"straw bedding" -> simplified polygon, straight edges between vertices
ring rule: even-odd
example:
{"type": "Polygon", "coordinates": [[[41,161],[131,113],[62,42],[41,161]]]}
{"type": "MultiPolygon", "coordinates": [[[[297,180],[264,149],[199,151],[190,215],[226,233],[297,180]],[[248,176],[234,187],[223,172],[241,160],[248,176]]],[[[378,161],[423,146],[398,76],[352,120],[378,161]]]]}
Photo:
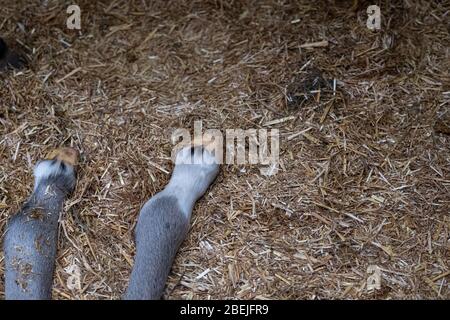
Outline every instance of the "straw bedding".
{"type": "MultiPolygon", "coordinates": [[[[280,129],[280,171],[272,177],[261,176],[258,165],[223,165],[218,179],[193,211],[192,228],[175,261],[165,292],[165,299],[449,299],[450,179],[448,5],[440,1],[376,1],[382,12],[381,30],[371,32],[366,26],[368,1],[77,1],[83,18],[80,32],[65,28],[67,1],[0,1],[0,35],[28,56],[30,69],[0,74],[0,228],[3,239],[7,219],[16,212],[32,190],[32,165],[56,146],[73,146],[81,153],[76,191],[65,204],[60,229],[53,297],[57,299],[118,299],[125,291],[134,256],[133,230],[141,205],[167,183],[172,167],[170,134],[177,128],[193,128],[194,120],[202,120],[204,128],[280,129]],[[381,287],[369,291],[367,285],[370,265],[380,267],[381,287]]],[[[4,260],[0,252],[0,297],[4,297],[4,260]]]]}

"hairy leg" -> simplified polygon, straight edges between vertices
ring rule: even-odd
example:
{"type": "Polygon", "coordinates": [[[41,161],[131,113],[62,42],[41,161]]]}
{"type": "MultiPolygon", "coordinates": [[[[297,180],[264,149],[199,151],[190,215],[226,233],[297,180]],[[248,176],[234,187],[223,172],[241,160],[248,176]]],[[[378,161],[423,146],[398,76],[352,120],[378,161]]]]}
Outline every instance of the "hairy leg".
{"type": "Polygon", "coordinates": [[[180,245],[185,238],[189,229],[190,218],[196,201],[202,196],[218,174],[219,165],[211,153],[202,147],[188,147],[183,149],[178,153],[175,167],[170,181],[164,190],[154,196],[145,204],[140,213],[136,229],[136,255],[128,289],[124,297],[126,299],[160,299],[163,293],[166,281],[176,254],[180,245]]]}
{"type": "Polygon", "coordinates": [[[21,210],[8,221],[4,244],[5,256],[5,293],[6,299],[18,299],[22,300],[35,299],[50,299],[57,243],[58,220],[60,215],[65,197],[74,189],[76,180],[74,166],[76,159],[76,152],[72,149],[63,148],[51,154],[50,159],[39,162],[34,169],[35,183],[33,193],[21,210]]]}

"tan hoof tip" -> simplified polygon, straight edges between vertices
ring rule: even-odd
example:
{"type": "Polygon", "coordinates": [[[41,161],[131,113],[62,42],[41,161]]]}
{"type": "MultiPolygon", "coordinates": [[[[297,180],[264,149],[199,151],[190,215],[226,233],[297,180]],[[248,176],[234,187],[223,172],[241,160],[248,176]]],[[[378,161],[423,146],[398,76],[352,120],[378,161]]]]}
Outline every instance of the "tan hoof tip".
{"type": "Polygon", "coordinates": [[[75,166],[78,162],[78,153],[75,149],[71,148],[63,147],[65,148],[61,148],[55,149],[48,153],[48,155],[44,158],[48,160],[53,160],[55,159],[63,162],[70,165],[75,166]]]}

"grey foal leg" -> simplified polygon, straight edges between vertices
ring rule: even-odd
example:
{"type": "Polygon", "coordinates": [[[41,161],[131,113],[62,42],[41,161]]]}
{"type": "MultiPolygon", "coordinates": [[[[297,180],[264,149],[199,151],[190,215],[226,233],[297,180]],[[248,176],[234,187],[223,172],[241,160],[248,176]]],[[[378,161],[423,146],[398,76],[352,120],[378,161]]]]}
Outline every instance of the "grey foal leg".
{"type": "Polygon", "coordinates": [[[47,160],[40,161],[34,168],[35,183],[33,193],[21,210],[9,220],[4,241],[5,259],[5,299],[35,300],[40,299],[51,299],[51,291],[57,244],[58,222],[65,197],[74,190],[76,179],[74,167],[78,155],[74,149],[64,148],[57,150],[50,154],[47,160]]]}
{"type": "Polygon", "coordinates": [[[123,299],[160,299],[163,293],[165,284],[177,252],[180,245],[185,238],[189,229],[190,219],[195,202],[202,196],[218,174],[219,166],[214,156],[208,151],[201,147],[188,147],[181,150],[177,155],[176,164],[170,181],[163,191],[158,193],[147,202],[141,210],[135,232],[136,240],[136,256],[127,291],[123,299]]]}

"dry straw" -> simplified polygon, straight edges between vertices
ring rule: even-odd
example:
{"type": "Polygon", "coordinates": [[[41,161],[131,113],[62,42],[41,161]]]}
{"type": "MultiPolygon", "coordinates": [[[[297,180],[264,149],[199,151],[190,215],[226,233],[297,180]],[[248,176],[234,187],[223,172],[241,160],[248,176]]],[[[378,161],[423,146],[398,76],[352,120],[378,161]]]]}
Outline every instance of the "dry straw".
{"type": "MultiPolygon", "coordinates": [[[[449,56],[448,9],[442,1],[377,1],[382,11],[382,30],[372,32],[366,28],[366,1],[258,1],[78,1],[83,19],[81,32],[65,29],[66,7],[58,1],[7,1],[0,6],[0,31],[3,38],[26,51],[32,69],[0,75],[0,228],[3,235],[8,218],[15,213],[32,190],[32,165],[56,146],[72,146],[81,152],[77,189],[66,205],[61,221],[54,294],[55,299],[118,299],[125,290],[134,256],[133,228],[141,205],[167,183],[172,168],[170,134],[176,128],[192,128],[194,120],[202,119],[205,128],[279,128],[281,135],[281,170],[272,178],[261,176],[258,166],[223,165],[219,178],[194,210],[191,232],[180,250],[169,279],[165,298],[200,299],[236,298],[241,299],[348,299],[449,299],[450,166],[449,105],[449,56]],[[370,266],[378,266],[381,276],[381,288],[367,291],[370,266]]],[[[3,257],[0,253],[0,276],[4,273],[3,257]]],[[[0,298],[5,289],[0,277],[0,298]]]]}

